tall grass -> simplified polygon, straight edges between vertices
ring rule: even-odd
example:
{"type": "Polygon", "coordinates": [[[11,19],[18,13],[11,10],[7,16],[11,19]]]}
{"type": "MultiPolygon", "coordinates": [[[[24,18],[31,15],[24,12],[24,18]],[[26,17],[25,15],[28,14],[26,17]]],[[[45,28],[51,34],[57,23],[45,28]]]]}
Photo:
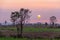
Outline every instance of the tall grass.
{"type": "MultiPolygon", "coordinates": [[[[40,28],[36,27],[38,28],[34,27],[23,27],[23,32],[60,32],[60,28],[40,28]]],[[[17,31],[17,28],[15,27],[7,27],[5,28],[0,28],[0,30],[6,30],[17,31]]]]}

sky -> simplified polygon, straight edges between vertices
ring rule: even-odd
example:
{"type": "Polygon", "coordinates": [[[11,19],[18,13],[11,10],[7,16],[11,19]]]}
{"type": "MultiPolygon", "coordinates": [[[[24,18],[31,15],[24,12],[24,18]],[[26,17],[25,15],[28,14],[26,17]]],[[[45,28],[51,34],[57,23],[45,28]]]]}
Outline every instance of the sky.
{"type": "Polygon", "coordinates": [[[30,22],[34,23],[32,22],[36,23],[34,22],[49,22],[49,17],[54,16],[56,16],[59,23],[60,23],[60,0],[0,0],[0,22],[4,22],[6,19],[9,23],[10,21],[10,16],[12,11],[19,11],[20,8],[27,8],[31,10],[32,10],[31,17],[29,21],[30,22]],[[39,19],[38,20],[37,15],[41,15],[41,18],[39,19]]]}

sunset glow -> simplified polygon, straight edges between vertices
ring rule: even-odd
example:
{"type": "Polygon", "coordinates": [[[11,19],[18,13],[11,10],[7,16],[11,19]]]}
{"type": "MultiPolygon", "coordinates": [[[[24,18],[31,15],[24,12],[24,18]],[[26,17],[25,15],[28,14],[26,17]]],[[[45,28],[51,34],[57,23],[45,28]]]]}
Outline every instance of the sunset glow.
{"type": "Polygon", "coordinates": [[[12,11],[16,11],[16,10],[19,11],[20,8],[27,8],[29,9],[32,10],[31,15],[32,15],[31,18],[30,18],[31,20],[30,20],[30,23],[32,21],[33,22],[34,21],[34,22],[37,22],[38,21],[38,18],[40,18],[40,21],[43,20],[42,22],[44,21],[45,22],[44,20],[46,20],[46,21],[49,20],[49,18],[50,16],[56,16],[57,18],[60,19],[60,15],[59,14],[60,14],[60,0],[0,0],[0,20],[3,21],[7,20],[10,21],[10,15],[12,11]],[[41,15],[39,15],[40,13],[41,15]],[[39,17],[37,18],[37,17],[39,17]],[[37,15],[38,15],[38,16],[37,15]],[[42,16],[42,17],[41,17],[42,16]],[[35,20],[35,21],[34,21],[35,20]]]}
{"type": "Polygon", "coordinates": [[[20,7],[29,8],[60,8],[60,0],[0,0],[0,7],[3,8],[22,8],[20,7]]]}
{"type": "Polygon", "coordinates": [[[40,19],[41,15],[37,15],[37,18],[40,19]]]}

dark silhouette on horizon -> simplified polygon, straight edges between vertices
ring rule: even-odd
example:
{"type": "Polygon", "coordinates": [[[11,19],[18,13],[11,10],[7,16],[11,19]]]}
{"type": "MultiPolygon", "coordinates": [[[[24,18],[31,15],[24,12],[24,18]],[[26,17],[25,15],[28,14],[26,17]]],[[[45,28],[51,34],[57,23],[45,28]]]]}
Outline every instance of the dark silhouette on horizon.
{"type": "Polygon", "coordinates": [[[57,21],[57,18],[55,16],[51,16],[50,18],[50,22],[51,26],[54,26],[57,21]]]}

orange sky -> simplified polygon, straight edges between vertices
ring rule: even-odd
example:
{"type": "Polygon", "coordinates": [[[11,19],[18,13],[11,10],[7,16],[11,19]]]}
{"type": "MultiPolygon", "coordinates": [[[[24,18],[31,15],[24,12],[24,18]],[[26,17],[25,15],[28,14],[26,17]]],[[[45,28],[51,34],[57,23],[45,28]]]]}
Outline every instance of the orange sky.
{"type": "Polygon", "coordinates": [[[20,8],[22,7],[27,8],[60,8],[60,0],[0,0],[0,8],[20,8]]]}
{"type": "MultiPolygon", "coordinates": [[[[32,20],[31,20],[32,22],[37,22],[38,20],[37,18],[35,18],[36,15],[40,14],[42,17],[41,17],[41,20],[39,21],[46,22],[47,21],[47,19],[49,20],[49,17],[53,15],[57,16],[57,18],[60,20],[60,15],[59,14],[60,14],[60,10],[59,9],[60,9],[60,0],[0,0],[0,8],[2,8],[0,9],[1,11],[0,11],[0,19],[2,21],[4,20],[4,17],[7,20],[8,18],[10,18],[10,14],[9,13],[11,13],[11,10],[10,9],[20,9],[20,8],[32,8],[33,9],[33,12],[32,13],[33,16],[31,17],[32,20]],[[39,8],[43,8],[43,9],[40,10],[39,8]],[[36,9],[39,9],[39,11],[37,10],[36,9]],[[34,11],[34,8],[36,11],[34,11]],[[44,8],[46,8],[45,10],[44,8]],[[7,15],[7,16],[4,16],[7,15]],[[35,9],[35,8],[37,8],[35,9]],[[55,9],[53,10],[53,9],[55,9]],[[34,13],[36,13],[34,14],[34,13]],[[50,9],[51,8],[51,9],[50,9]],[[2,10],[1,10],[2,9],[2,10]],[[8,9],[9,9],[9,10],[8,9]],[[46,19],[47,18],[47,19],[46,19]],[[35,20],[36,19],[36,20],[35,20]],[[45,19],[46,19],[46,20],[45,19]],[[34,20],[35,20],[35,21],[34,20]]],[[[9,19],[10,20],[10,19],[9,19]]],[[[60,22],[60,21],[59,22],[60,22]]]]}

